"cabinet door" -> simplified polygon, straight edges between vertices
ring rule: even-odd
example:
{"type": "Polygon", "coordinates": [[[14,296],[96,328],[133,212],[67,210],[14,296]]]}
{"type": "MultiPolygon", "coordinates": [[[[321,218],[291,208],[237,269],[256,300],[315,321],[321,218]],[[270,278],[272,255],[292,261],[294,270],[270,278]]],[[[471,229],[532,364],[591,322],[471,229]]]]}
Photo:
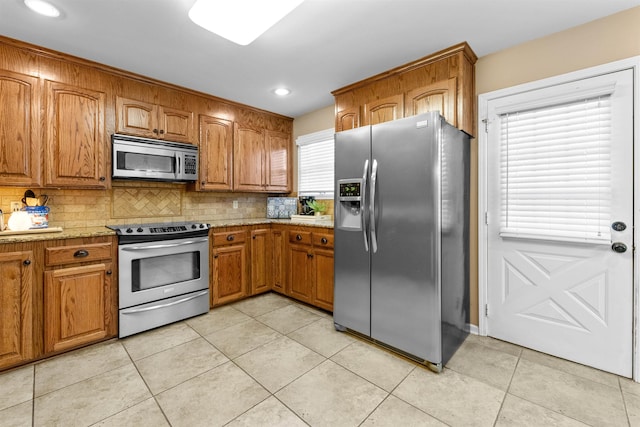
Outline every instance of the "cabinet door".
{"type": "Polygon", "coordinates": [[[267,161],[266,170],[266,179],[267,191],[288,193],[291,189],[291,164],[290,157],[291,135],[287,133],[272,131],[266,131],[266,143],[265,156],[267,161]]]}
{"type": "Polygon", "coordinates": [[[334,251],[329,249],[319,249],[315,248],[313,256],[314,262],[314,287],[313,304],[329,311],[333,311],[334,279],[334,251]]]}
{"type": "Polygon", "coordinates": [[[160,106],[158,109],[158,135],[155,137],[168,140],[189,143],[193,143],[193,112],[186,111],[164,106],[160,106]]]}
{"type": "Polygon", "coordinates": [[[406,95],[406,108],[405,115],[410,116],[433,111],[439,111],[451,125],[457,126],[457,107],[456,102],[457,96],[456,85],[457,79],[453,77],[451,78],[409,91],[406,95]]]}
{"type": "Polygon", "coordinates": [[[105,93],[54,82],[46,81],[47,105],[46,135],[45,184],[50,186],[71,187],[107,188],[105,148],[107,142],[105,138],[105,93]]]}
{"type": "Polygon", "coordinates": [[[199,146],[200,154],[200,178],[198,190],[232,190],[233,133],[233,122],[228,120],[202,115],[200,118],[200,142],[199,146]]]}
{"type": "Polygon", "coordinates": [[[134,135],[151,138],[158,138],[158,110],[156,105],[151,103],[119,97],[116,97],[116,131],[119,133],[134,135]]]}
{"type": "Polygon", "coordinates": [[[45,307],[44,311],[45,327],[45,352],[50,353],[69,349],[100,340],[108,336],[110,327],[109,320],[111,316],[109,304],[110,300],[111,278],[111,263],[102,263],[45,271],[45,307]]]}
{"type": "Polygon", "coordinates": [[[313,255],[311,251],[311,246],[303,245],[289,244],[289,254],[288,261],[289,267],[288,294],[292,297],[311,304],[313,299],[312,292],[313,285],[312,262],[313,255]]]}
{"type": "Polygon", "coordinates": [[[271,230],[271,237],[272,247],[271,256],[272,260],[271,265],[272,265],[271,286],[273,290],[281,293],[285,293],[285,255],[284,257],[285,233],[281,230],[271,230]]]}
{"type": "Polygon", "coordinates": [[[32,328],[33,310],[33,255],[31,251],[17,252],[0,253],[0,327],[2,331],[0,335],[0,368],[16,364],[34,357],[33,350],[33,332],[32,328]]]}
{"type": "Polygon", "coordinates": [[[358,107],[353,107],[351,108],[343,109],[336,114],[336,130],[337,132],[356,128],[360,126],[360,116],[358,107]]]}
{"type": "Polygon", "coordinates": [[[401,94],[369,102],[364,107],[364,118],[365,122],[364,125],[373,125],[402,118],[404,113],[403,101],[405,97],[401,94]]]}
{"type": "Polygon", "coordinates": [[[211,305],[213,306],[230,302],[243,298],[247,295],[246,276],[247,267],[246,260],[246,244],[242,244],[225,246],[214,248],[213,255],[213,280],[211,292],[211,305]]]}
{"type": "Polygon", "coordinates": [[[38,82],[37,78],[0,69],[0,133],[0,179],[3,185],[40,186],[40,138],[37,128],[40,116],[38,82]]]}
{"type": "Polygon", "coordinates": [[[234,189],[242,191],[264,191],[265,187],[265,163],[264,159],[265,135],[264,130],[256,129],[235,123],[234,132],[234,189]]]}
{"type": "Polygon", "coordinates": [[[251,230],[251,295],[271,290],[270,280],[271,272],[270,264],[271,265],[269,256],[270,252],[270,233],[268,229],[251,230]]]}

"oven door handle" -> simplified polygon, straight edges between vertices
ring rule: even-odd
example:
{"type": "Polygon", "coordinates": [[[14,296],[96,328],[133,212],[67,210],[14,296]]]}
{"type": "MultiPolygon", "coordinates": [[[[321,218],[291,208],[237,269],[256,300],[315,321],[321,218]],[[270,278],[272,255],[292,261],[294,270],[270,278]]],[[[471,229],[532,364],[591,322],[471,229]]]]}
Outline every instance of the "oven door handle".
{"type": "Polygon", "coordinates": [[[210,291],[206,290],[194,295],[168,303],[142,308],[136,309],[128,309],[121,312],[122,315],[131,314],[155,310],[168,307],[186,302],[193,299],[206,295],[210,291]]]}
{"type": "Polygon", "coordinates": [[[182,243],[152,245],[144,246],[135,246],[121,245],[120,247],[122,250],[129,251],[141,250],[160,249],[177,247],[182,246],[191,245],[195,243],[199,243],[208,242],[208,238],[203,238],[203,239],[181,242],[182,243]]]}

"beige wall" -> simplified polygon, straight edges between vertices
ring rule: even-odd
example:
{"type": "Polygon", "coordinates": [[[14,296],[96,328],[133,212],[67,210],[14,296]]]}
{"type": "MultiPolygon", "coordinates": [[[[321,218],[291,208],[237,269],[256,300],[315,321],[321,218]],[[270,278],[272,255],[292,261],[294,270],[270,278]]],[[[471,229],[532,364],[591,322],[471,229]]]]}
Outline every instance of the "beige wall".
{"type": "MultiPolygon", "coordinates": [[[[640,55],[640,6],[589,23],[531,41],[479,58],[476,64],[476,89],[479,94],[553,76],[618,60],[640,55]]],[[[477,147],[474,140],[472,144],[472,156],[471,175],[472,179],[471,212],[472,223],[471,230],[472,239],[471,246],[471,323],[478,325],[477,231],[477,223],[472,219],[477,217],[477,147]]],[[[329,128],[334,126],[334,107],[332,105],[294,119],[294,136],[329,128]]],[[[472,48],[474,40],[468,40],[472,48]]]]}

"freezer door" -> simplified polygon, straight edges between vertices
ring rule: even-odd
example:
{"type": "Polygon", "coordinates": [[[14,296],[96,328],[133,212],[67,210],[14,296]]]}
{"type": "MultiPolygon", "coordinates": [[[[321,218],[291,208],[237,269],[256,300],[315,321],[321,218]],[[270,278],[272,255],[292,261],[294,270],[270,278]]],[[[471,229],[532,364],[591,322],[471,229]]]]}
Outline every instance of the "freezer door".
{"type": "Polygon", "coordinates": [[[440,207],[439,116],[435,114],[426,114],[372,126],[372,162],[377,168],[371,181],[372,211],[371,220],[372,237],[371,288],[371,337],[419,358],[438,364],[441,360],[440,301],[439,275],[440,271],[440,207]]]}
{"type": "MultiPolygon", "coordinates": [[[[339,215],[334,215],[336,222],[334,229],[334,320],[337,327],[347,328],[369,336],[370,328],[370,256],[365,239],[367,235],[367,223],[360,229],[339,227],[337,223],[340,219],[339,215]]],[[[362,178],[365,171],[365,164],[368,168],[371,147],[370,132],[369,126],[336,133],[335,139],[335,176],[336,182],[345,179],[362,178]]],[[[334,207],[339,210],[339,189],[336,183],[334,207]]],[[[364,197],[362,213],[367,219],[366,197],[364,197]]]]}

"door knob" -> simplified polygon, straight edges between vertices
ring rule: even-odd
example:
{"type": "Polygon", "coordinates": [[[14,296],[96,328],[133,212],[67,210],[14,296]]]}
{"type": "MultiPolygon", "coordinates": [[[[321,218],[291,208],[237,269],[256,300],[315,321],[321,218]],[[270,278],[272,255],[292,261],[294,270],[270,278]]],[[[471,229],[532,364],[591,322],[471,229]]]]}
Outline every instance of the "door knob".
{"type": "Polygon", "coordinates": [[[618,253],[622,253],[626,252],[627,248],[627,247],[624,243],[620,242],[614,242],[611,247],[612,247],[612,250],[618,253]]]}
{"type": "Polygon", "coordinates": [[[625,230],[626,228],[626,224],[623,222],[617,221],[613,223],[612,224],[611,226],[613,230],[620,232],[625,230]]]}

